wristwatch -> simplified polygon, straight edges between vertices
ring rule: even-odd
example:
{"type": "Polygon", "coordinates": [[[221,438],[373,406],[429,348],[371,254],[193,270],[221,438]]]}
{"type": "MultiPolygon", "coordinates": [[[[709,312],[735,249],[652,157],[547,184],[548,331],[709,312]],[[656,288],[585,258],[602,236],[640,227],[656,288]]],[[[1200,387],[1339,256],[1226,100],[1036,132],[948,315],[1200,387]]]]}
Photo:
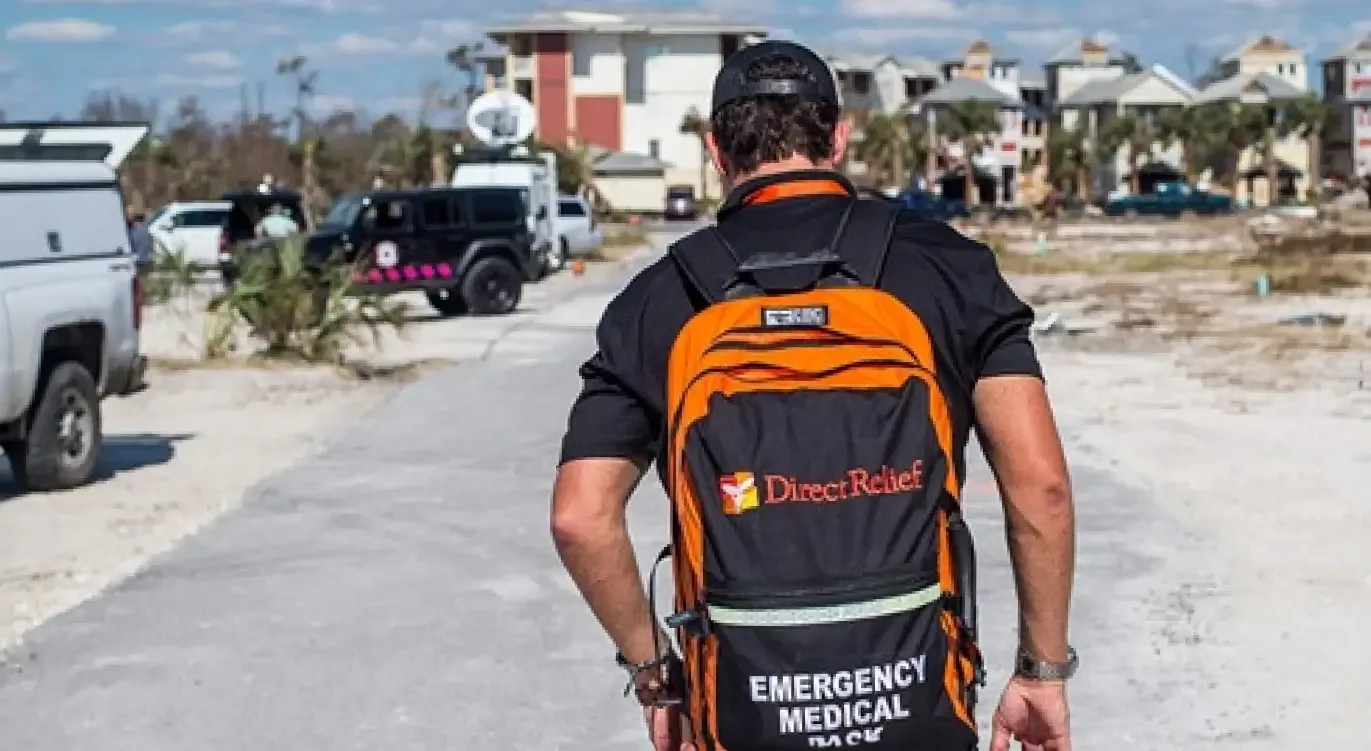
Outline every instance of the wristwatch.
{"type": "Polygon", "coordinates": [[[1015,666],[1015,676],[1037,681],[1052,681],[1067,680],[1075,674],[1079,663],[1078,655],[1074,649],[1068,646],[1067,653],[1067,660],[1063,662],[1055,662],[1040,660],[1022,649],[1018,653],[1015,666]]]}

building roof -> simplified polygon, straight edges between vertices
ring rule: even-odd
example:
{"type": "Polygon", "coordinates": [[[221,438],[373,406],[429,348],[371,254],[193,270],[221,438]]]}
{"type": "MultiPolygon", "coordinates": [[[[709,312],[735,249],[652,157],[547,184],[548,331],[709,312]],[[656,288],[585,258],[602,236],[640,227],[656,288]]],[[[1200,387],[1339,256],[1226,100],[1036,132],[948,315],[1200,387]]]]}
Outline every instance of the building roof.
{"type": "Polygon", "coordinates": [[[603,151],[599,157],[592,156],[592,168],[595,173],[609,175],[646,174],[659,173],[670,167],[670,164],[651,156],[632,152],[615,152],[603,151]]]}
{"type": "Polygon", "coordinates": [[[1196,103],[1203,104],[1238,100],[1251,93],[1255,93],[1269,100],[1288,100],[1305,98],[1307,92],[1282,79],[1264,72],[1257,73],[1242,73],[1214,83],[1199,92],[1196,103]]]}
{"type": "Polygon", "coordinates": [[[920,57],[903,57],[899,58],[892,58],[906,77],[921,78],[941,78],[941,72],[938,64],[931,60],[920,57]]]}
{"type": "Polygon", "coordinates": [[[627,33],[664,35],[712,33],[750,34],[764,37],[768,33],[765,25],[741,20],[703,9],[680,10],[658,9],[636,9],[617,12],[578,10],[541,11],[514,17],[493,24],[486,30],[489,35],[538,32],[627,33]]]}
{"type": "Polygon", "coordinates": [[[1084,65],[1086,54],[1106,53],[1106,59],[1109,64],[1118,64],[1122,62],[1122,56],[1109,54],[1107,45],[1088,37],[1084,37],[1078,40],[1070,42],[1048,59],[1046,65],[1084,65]]]}
{"type": "Polygon", "coordinates": [[[1059,106],[1063,108],[1076,108],[1115,103],[1139,86],[1149,80],[1160,80],[1188,99],[1195,97],[1196,91],[1177,76],[1161,65],[1155,65],[1138,73],[1126,74],[1115,78],[1087,83],[1060,102],[1059,106]]]}
{"type": "Polygon", "coordinates": [[[1362,37],[1350,42],[1336,50],[1333,55],[1325,60],[1329,61],[1335,61],[1351,59],[1364,59],[1371,58],[1371,34],[1362,37]]]}
{"type": "Polygon", "coordinates": [[[876,67],[886,60],[892,57],[887,54],[877,54],[865,53],[843,50],[824,50],[819,53],[835,72],[841,73],[848,72],[873,72],[876,67]]]}
{"type": "Polygon", "coordinates": [[[1280,40],[1269,35],[1263,35],[1255,39],[1248,41],[1221,58],[1221,62],[1228,63],[1237,62],[1245,56],[1252,53],[1263,54],[1290,52],[1296,52],[1297,50],[1280,40]]]}
{"type": "Polygon", "coordinates": [[[946,82],[917,100],[917,104],[946,105],[967,102],[986,102],[1006,106],[1018,106],[1020,102],[986,82],[975,79],[960,76],[946,82]]]}

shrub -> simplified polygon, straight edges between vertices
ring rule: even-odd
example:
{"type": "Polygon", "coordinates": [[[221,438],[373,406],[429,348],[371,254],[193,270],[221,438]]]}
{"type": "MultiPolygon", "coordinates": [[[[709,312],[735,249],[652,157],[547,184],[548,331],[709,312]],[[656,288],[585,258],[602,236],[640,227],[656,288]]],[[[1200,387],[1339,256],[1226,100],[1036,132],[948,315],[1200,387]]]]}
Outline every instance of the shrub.
{"type": "Polygon", "coordinates": [[[384,330],[401,328],[406,320],[406,306],[378,295],[357,292],[352,282],[353,266],[343,263],[309,263],[303,236],[273,240],[242,253],[235,283],[209,303],[212,326],[205,350],[208,357],[220,357],[232,349],[238,327],[245,322],[251,335],[265,344],[260,355],[314,362],[338,362],[347,344],[379,346],[384,330]]]}

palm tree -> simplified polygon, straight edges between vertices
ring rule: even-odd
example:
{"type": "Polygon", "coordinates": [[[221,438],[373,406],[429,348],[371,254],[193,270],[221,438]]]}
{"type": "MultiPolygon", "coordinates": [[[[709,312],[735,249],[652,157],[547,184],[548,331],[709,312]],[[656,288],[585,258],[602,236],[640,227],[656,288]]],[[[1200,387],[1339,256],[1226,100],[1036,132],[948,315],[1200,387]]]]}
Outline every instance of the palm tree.
{"type": "Polygon", "coordinates": [[[295,99],[294,116],[296,127],[296,148],[299,155],[302,193],[305,198],[306,209],[318,203],[315,157],[316,147],[314,132],[306,135],[306,127],[309,121],[308,102],[317,92],[318,72],[306,69],[307,59],[303,56],[296,56],[279,60],[276,74],[292,78],[295,89],[295,99]]]}
{"type": "Polygon", "coordinates": [[[1083,128],[1068,129],[1058,128],[1050,133],[1047,143],[1048,160],[1050,169],[1049,178],[1054,187],[1064,180],[1072,181],[1074,194],[1083,200],[1088,198],[1089,172],[1090,160],[1088,139],[1083,128]]]}
{"type": "Polygon", "coordinates": [[[940,130],[946,137],[961,144],[964,157],[965,199],[969,205],[976,189],[974,158],[991,138],[1000,132],[999,106],[995,103],[979,101],[958,102],[939,113],[940,130]]]}
{"type": "Polygon", "coordinates": [[[1324,130],[1332,109],[1315,95],[1311,94],[1292,104],[1287,111],[1286,126],[1290,132],[1305,140],[1308,148],[1309,182],[1313,200],[1317,200],[1321,192],[1321,143],[1324,130]]]}
{"type": "Polygon", "coordinates": [[[1157,140],[1157,132],[1145,119],[1131,115],[1127,115],[1109,120],[1099,134],[1103,157],[1113,160],[1119,149],[1126,147],[1128,151],[1128,164],[1131,172],[1130,189],[1133,195],[1141,194],[1140,171],[1152,154],[1152,146],[1157,140]]]}
{"type": "Polygon", "coordinates": [[[482,43],[459,45],[449,50],[445,56],[446,62],[462,74],[465,80],[460,86],[451,105],[464,115],[467,108],[483,86],[479,81],[479,70],[477,57],[483,48],[482,43]]]}
{"type": "Polygon", "coordinates": [[[1201,106],[1204,115],[1213,126],[1218,155],[1227,171],[1227,187],[1235,197],[1241,176],[1241,155],[1251,148],[1261,146],[1270,161],[1268,168],[1275,166],[1274,153],[1266,148],[1266,142],[1269,132],[1267,110],[1265,106],[1244,105],[1234,101],[1201,106]]]}
{"type": "Polygon", "coordinates": [[[926,139],[904,111],[891,114],[875,114],[870,117],[863,129],[862,140],[854,145],[854,156],[876,174],[879,183],[892,185],[902,188],[910,184],[909,174],[912,167],[925,159],[927,147],[926,139]]]}
{"type": "Polygon", "coordinates": [[[694,136],[699,140],[700,148],[700,173],[701,201],[708,199],[708,161],[706,155],[705,137],[711,126],[709,120],[701,115],[696,108],[691,107],[684,115],[679,127],[679,133],[694,136]]]}

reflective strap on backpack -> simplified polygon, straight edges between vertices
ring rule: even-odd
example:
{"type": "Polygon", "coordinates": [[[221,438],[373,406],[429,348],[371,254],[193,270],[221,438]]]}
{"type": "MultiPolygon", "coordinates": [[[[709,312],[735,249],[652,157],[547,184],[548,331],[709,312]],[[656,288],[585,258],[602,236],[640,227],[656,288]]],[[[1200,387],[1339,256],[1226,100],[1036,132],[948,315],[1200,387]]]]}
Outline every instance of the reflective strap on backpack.
{"type": "Polygon", "coordinates": [[[770,609],[745,609],[711,605],[707,609],[709,622],[730,626],[763,627],[807,626],[848,622],[892,615],[916,610],[938,601],[943,597],[940,585],[934,584],[914,592],[841,605],[770,609]]]}

